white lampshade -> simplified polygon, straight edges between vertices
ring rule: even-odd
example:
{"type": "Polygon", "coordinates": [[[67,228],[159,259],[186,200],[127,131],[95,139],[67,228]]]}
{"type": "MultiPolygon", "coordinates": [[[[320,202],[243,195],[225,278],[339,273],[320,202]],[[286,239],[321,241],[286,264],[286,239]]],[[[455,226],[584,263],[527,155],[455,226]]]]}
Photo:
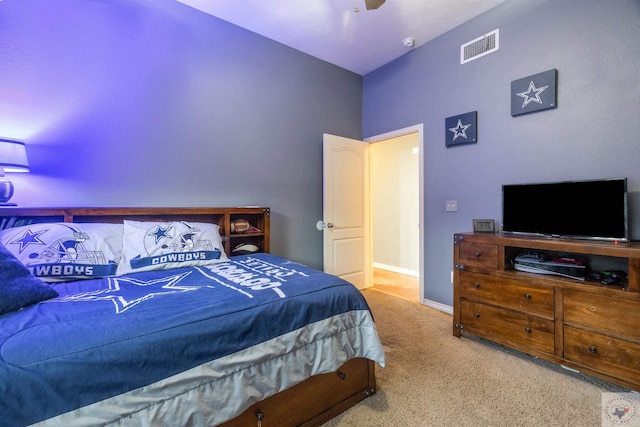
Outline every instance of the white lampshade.
{"type": "Polygon", "coordinates": [[[0,138],[0,168],[3,168],[5,172],[29,172],[29,166],[24,142],[17,140],[5,138],[0,138]]]}

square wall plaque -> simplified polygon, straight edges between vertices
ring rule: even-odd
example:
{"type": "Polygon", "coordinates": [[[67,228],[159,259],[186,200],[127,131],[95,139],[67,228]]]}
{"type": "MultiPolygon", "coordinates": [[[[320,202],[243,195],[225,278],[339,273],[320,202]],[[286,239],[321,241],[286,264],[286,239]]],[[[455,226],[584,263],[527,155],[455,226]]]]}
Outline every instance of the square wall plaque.
{"type": "Polygon", "coordinates": [[[477,111],[467,113],[446,118],[445,121],[446,143],[447,147],[459,145],[470,144],[477,143],[477,111]]]}
{"type": "Polygon", "coordinates": [[[557,69],[552,69],[547,71],[516,80],[511,82],[511,116],[515,116],[549,109],[557,107],[557,69]]]}

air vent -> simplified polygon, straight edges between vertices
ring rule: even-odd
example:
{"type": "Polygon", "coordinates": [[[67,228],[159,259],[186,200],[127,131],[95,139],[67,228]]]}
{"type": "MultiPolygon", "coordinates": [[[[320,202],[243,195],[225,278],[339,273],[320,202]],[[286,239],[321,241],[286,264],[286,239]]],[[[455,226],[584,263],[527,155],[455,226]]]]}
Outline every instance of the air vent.
{"type": "Polygon", "coordinates": [[[493,52],[499,50],[499,28],[493,31],[471,41],[462,45],[461,47],[460,54],[461,64],[468,62],[493,52]]]}

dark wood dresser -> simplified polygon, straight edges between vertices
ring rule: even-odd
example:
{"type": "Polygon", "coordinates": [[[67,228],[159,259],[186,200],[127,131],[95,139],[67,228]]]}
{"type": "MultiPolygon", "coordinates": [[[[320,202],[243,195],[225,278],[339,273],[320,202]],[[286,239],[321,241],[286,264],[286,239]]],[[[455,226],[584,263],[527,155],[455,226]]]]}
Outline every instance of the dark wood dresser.
{"type": "Polygon", "coordinates": [[[640,390],[640,244],[626,243],[502,236],[498,234],[475,233],[462,233],[454,235],[454,302],[453,335],[457,337],[471,334],[636,390],[640,390]],[[520,253],[541,253],[550,259],[561,257],[580,258],[589,267],[595,270],[621,270],[627,274],[627,280],[613,285],[605,285],[587,275],[585,281],[563,276],[517,271],[512,263],[520,253]]]}

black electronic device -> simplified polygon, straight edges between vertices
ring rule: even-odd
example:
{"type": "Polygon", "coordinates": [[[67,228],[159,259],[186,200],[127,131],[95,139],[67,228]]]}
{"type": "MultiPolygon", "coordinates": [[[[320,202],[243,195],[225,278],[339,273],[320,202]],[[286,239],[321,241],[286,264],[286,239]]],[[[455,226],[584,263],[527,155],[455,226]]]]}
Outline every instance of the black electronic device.
{"type": "Polygon", "coordinates": [[[627,178],[528,184],[510,184],[502,186],[502,232],[507,235],[511,234],[569,238],[592,239],[624,242],[629,240],[628,221],[627,178]]]}
{"type": "Polygon", "coordinates": [[[625,284],[627,277],[627,273],[621,270],[613,270],[611,271],[606,271],[602,273],[603,277],[600,283],[607,285],[614,285],[625,284]]]}
{"type": "Polygon", "coordinates": [[[556,275],[562,276],[584,281],[586,276],[586,268],[579,259],[567,258],[562,258],[548,259],[544,254],[534,253],[522,253],[515,258],[513,263],[514,269],[525,272],[556,275]]]}

